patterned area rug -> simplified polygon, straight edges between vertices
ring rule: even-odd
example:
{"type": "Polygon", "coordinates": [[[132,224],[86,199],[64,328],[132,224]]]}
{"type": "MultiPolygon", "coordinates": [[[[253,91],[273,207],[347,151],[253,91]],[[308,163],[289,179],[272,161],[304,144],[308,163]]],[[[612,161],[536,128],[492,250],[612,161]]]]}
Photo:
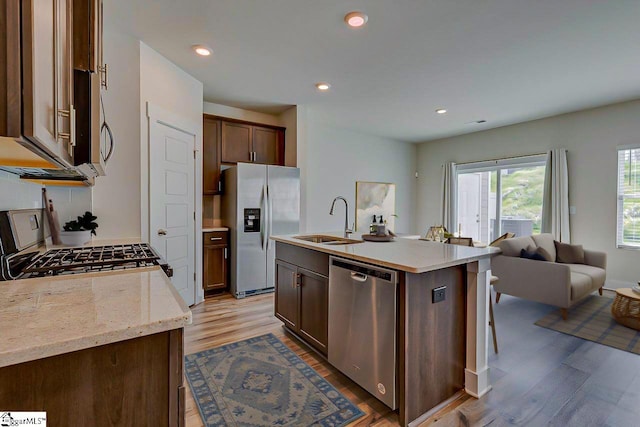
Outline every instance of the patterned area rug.
{"type": "Polygon", "coordinates": [[[605,296],[598,296],[592,295],[575,307],[570,309],[567,321],[563,321],[559,310],[553,312],[536,322],[536,325],[581,338],[633,353],[640,354],[640,332],[616,323],[611,314],[612,298],[605,296]]]}
{"type": "Polygon", "coordinates": [[[269,334],[185,356],[186,375],[204,423],[207,427],[216,426],[343,426],[365,414],[354,405],[272,334],[269,334]]]}

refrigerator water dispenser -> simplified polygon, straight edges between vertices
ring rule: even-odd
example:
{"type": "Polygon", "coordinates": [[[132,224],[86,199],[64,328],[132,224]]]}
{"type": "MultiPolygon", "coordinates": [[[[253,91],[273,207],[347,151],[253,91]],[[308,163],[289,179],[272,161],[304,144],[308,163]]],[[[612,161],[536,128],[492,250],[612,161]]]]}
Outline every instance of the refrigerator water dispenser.
{"type": "Polygon", "coordinates": [[[260,227],[261,221],[260,216],[261,214],[260,209],[252,208],[254,209],[250,209],[244,208],[244,232],[261,232],[260,227]]]}

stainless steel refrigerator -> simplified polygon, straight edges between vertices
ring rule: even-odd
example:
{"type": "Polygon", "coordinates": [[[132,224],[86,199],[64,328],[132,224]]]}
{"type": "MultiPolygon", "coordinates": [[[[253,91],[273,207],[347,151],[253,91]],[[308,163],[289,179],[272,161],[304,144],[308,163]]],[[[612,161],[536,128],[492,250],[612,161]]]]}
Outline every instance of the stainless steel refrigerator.
{"type": "Polygon", "coordinates": [[[300,173],[298,168],[254,164],[238,163],[237,165],[223,171],[224,194],[222,198],[222,212],[223,224],[230,229],[231,243],[231,254],[230,289],[233,296],[240,298],[251,295],[273,291],[275,284],[275,243],[269,237],[273,235],[299,233],[300,205],[300,173]]]}

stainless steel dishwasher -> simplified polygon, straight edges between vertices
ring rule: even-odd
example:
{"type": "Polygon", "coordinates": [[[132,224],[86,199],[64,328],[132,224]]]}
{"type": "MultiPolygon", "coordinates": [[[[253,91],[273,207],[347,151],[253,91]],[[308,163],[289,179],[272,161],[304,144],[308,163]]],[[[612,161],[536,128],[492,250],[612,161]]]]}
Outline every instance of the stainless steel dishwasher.
{"type": "Polygon", "coordinates": [[[328,355],[329,362],[358,384],[392,409],[396,409],[396,304],[397,272],[341,258],[330,257],[329,286],[328,355]]]}

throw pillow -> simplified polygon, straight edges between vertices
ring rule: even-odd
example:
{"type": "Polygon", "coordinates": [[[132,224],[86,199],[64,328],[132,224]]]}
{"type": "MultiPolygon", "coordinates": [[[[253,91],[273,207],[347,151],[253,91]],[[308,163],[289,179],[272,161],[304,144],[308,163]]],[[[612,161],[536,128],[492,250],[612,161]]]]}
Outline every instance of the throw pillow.
{"type": "Polygon", "coordinates": [[[536,247],[532,245],[528,245],[527,249],[526,247],[526,252],[529,253],[535,253],[539,255],[544,258],[544,261],[549,261],[551,260],[551,256],[548,251],[547,251],[542,247],[536,247]]]}
{"type": "Polygon", "coordinates": [[[552,257],[550,253],[542,247],[537,247],[536,249],[536,253],[540,255],[544,258],[545,258],[545,261],[551,261],[552,257]]]}
{"type": "Polygon", "coordinates": [[[555,246],[557,254],[556,261],[560,263],[579,264],[584,264],[584,251],[582,245],[575,245],[567,244],[556,241],[554,241],[555,246]]]}
{"type": "Polygon", "coordinates": [[[520,257],[526,259],[542,261],[546,261],[546,260],[543,256],[538,253],[534,251],[530,252],[523,248],[520,253],[520,257]]]}

